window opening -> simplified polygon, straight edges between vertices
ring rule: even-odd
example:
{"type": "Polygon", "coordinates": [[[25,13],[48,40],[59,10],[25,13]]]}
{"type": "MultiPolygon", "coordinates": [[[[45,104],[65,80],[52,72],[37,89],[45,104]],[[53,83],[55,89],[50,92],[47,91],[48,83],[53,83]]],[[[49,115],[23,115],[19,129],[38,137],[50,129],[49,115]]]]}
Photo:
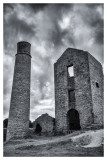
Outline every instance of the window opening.
{"type": "Polygon", "coordinates": [[[99,85],[97,81],[96,83],[96,87],[99,88],[99,85]]]}
{"type": "Polygon", "coordinates": [[[69,77],[73,77],[74,75],[74,70],[73,66],[74,65],[68,67],[68,75],[69,77]]]}
{"type": "Polygon", "coordinates": [[[69,102],[75,102],[75,91],[73,90],[69,90],[69,102]]]}

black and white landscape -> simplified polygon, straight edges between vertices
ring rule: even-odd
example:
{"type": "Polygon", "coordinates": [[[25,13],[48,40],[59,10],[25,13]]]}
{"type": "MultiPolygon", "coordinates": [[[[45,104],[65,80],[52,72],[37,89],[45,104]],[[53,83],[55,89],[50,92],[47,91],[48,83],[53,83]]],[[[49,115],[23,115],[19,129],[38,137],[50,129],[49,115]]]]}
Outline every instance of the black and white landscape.
{"type": "MultiPolygon", "coordinates": [[[[61,4],[21,4],[5,4],[3,5],[4,13],[3,19],[4,25],[4,69],[3,67],[4,75],[3,74],[4,82],[4,104],[3,108],[4,112],[4,157],[12,156],[19,157],[23,156],[32,157],[43,156],[48,157],[61,156],[96,156],[103,156],[103,117],[103,110],[99,111],[100,106],[98,106],[98,111],[96,104],[100,104],[103,109],[103,74],[102,70],[103,66],[103,49],[104,12],[104,8],[103,4],[79,4],[75,3],[61,4]],[[17,59],[16,65],[20,67],[16,69],[19,77],[16,84],[19,85],[19,89],[22,93],[24,82],[21,88],[19,84],[21,75],[25,73],[27,78],[27,63],[29,62],[29,78],[30,76],[30,61],[28,61],[26,56],[22,55],[18,58],[19,54],[25,54],[29,56],[27,52],[28,48],[26,46],[31,44],[31,83],[29,79],[30,89],[30,93],[28,87],[28,93],[27,95],[31,105],[27,107],[30,107],[30,117],[26,119],[23,115],[22,120],[25,119],[22,129],[26,124],[29,130],[29,131],[24,138],[14,137],[8,141],[6,141],[7,122],[9,122],[9,126],[13,123],[14,128],[12,132],[14,131],[17,126],[21,129],[20,125],[22,122],[20,118],[14,121],[13,122],[14,117],[20,117],[20,115],[22,106],[15,109],[16,113],[15,114],[10,110],[12,114],[12,118],[9,119],[9,114],[10,102],[14,104],[12,107],[16,106],[15,101],[13,103],[11,97],[13,81],[13,77],[16,70],[14,70],[15,62],[15,56],[17,59]],[[73,93],[77,96],[75,99],[75,105],[70,107],[79,111],[77,112],[72,112],[72,117],[78,113],[78,121],[80,119],[78,127],[70,127],[66,129],[68,126],[73,124],[75,122],[70,122],[65,125],[66,121],[61,120],[61,118],[65,118],[64,111],[65,113],[63,98],[62,101],[60,97],[65,95],[65,90],[71,91],[72,89],[66,87],[63,91],[63,82],[65,86],[68,81],[64,75],[62,78],[56,78],[58,84],[55,86],[55,77],[65,74],[66,75],[62,68],[64,62],[68,55],[69,63],[67,67],[74,67],[74,73],[70,74],[74,76],[74,80],[78,76],[82,77],[81,72],[86,79],[89,73],[89,78],[84,81],[83,88],[90,81],[89,87],[91,86],[92,93],[88,94],[88,88],[85,88],[85,92],[73,87],[73,93]],[[88,108],[88,101],[91,107],[95,105],[96,107],[85,109],[89,109],[89,114],[92,114],[92,119],[88,118],[88,114],[84,112],[82,119],[81,114],[82,111],[78,110],[77,103],[82,102],[82,98],[80,101],[78,98],[84,92],[83,100],[85,98],[86,105],[88,108]],[[73,53],[75,49],[75,53],[72,57],[77,58],[77,60],[70,62],[69,52],[73,53]],[[59,63],[55,73],[54,65],[61,56],[63,60],[59,61],[59,63]],[[89,62],[84,61],[87,57],[84,58],[84,51],[89,52],[88,56],[89,62]],[[77,61],[80,65],[81,71],[75,69],[77,61]],[[58,101],[59,108],[56,111],[58,111],[57,118],[56,116],[55,109],[58,101]],[[88,67],[84,68],[85,64],[89,64],[89,71],[87,71],[88,67]],[[21,41],[19,49],[18,49],[17,43],[21,41]],[[23,73],[17,70],[24,68],[23,73]],[[59,101],[54,99],[57,94],[59,101]],[[68,48],[75,48],[70,50],[64,51],[68,48]],[[61,55],[65,52],[66,56],[61,55]],[[26,67],[23,63],[27,62],[26,67]],[[95,71],[95,78],[93,78],[94,73],[95,71]],[[58,90],[54,90],[59,86],[58,90]],[[61,121],[57,121],[58,117],[61,121]],[[62,125],[62,131],[57,131],[61,129],[62,125]],[[81,55],[77,56],[79,52],[81,55]],[[77,89],[79,94],[77,95],[77,89]],[[91,97],[93,101],[90,101],[91,97]],[[85,121],[87,125],[85,127],[85,121]],[[20,108],[20,111],[17,110],[20,108]]],[[[12,97],[20,104],[21,100],[18,96],[19,92],[17,87],[14,84],[12,97]],[[17,89],[17,94],[14,92],[17,89]]],[[[71,96],[71,100],[66,98],[65,99],[69,105],[73,105],[71,96]]],[[[77,81],[75,80],[74,86],[79,86],[79,82],[82,84],[81,81],[77,81]]],[[[70,117],[68,121],[73,121],[70,117]]],[[[84,108],[84,105],[79,107],[84,108]]],[[[26,86],[24,93],[26,93],[26,86]]],[[[70,91],[66,95],[70,93],[72,95],[70,91]]],[[[27,106],[27,100],[25,105],[27,106]]],[[[24,95],[26,99],[26,94],[24,95]]]]}

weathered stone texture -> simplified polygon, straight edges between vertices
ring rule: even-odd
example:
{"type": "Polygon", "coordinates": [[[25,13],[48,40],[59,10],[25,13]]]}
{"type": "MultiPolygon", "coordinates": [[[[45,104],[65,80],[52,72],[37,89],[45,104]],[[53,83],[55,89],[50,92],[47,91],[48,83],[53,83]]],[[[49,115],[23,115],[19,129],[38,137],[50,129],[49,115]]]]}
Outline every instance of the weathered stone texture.
{"type": "MultiPolygon", "coordinates": [[[[67,113],[70,110],[68,109],[74,108],[78,111],[79,115],[81,128],[84,128],[94,122],[93,111],[93,105],[91,89],[92,89],[90,79],[89,57],[89,53],[81,50],[76,49],[68,48],[57,61],[54,65],[54,70],[55,90],[55,123],[56,131],[59,132],[65,131],[68,130],[67,113]],[[68,95],[69,90],[71,90],[74,89],[75,95],[75,103],[69,102],[68,95]],[[68,75],[67,67],[71,65],[73,65],[74,69],[74,77],[69,78],[68,75]]],[[[93,102],[97,103],[96,101],[93,102]]],[[[91,57],[90,60],[91,62],[91,57]]],[[[93,70],[95,69],[94,67],[93,70]]],[[[94,90],[93,93],[94,95],[94,90]]],[[[95,97],[97,96],[96,94],[95,97]]]]}
{"type": "Polygon", "coordinates": [[[50,116],[46,113],[47,114],[43,114],[34,121],[33,125],[34,131],[36,129],[36,125],[38,124],[42,127],[42,131],[40,132],[45,133],[52,133],[54,129],[54,118],[50,116]]]}
{"type": "Polygon", "coordinates": [[[104,107],[103,108],[104,104],[103,104],[104,102],[103,98],[104,94],[103,96],[104,92],[103,94],[104,90],[104,86],[103,81],[104,83],[103,72],[102,67],[100,63],[93,57],[89,54],[89,60],[90,76],[91,89],[92,95],[93,110],[94,122],[95,123],[101,125],[103,125],[103,115],[104,115],[103,111],[104,107]],[[98,87],[97,85],[96,83],[98,83],[98,87]]]}
{"type": "Polygon", "coordinates": [[[29,121],[30,103],[30,80],[31,64],[30,47],[31,45],[27,42],[19,42],[16,57],[14,73],[13,84],[11,98],[10,109],[9,114],[9,118],[7,132],[7,140],[13,137],[23,137],[27,134],[29,127],[29,121]]]}

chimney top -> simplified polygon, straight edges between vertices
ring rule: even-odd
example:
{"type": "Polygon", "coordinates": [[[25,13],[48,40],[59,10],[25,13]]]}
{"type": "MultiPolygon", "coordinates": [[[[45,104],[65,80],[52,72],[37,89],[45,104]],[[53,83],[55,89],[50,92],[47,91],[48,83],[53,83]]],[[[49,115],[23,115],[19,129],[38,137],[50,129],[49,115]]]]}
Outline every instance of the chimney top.
{"type": "Polygon", "coordinates": [[[21,41],[17,43],[17,54],[20,53],[21,54],[22,53],[29,54],[30,56],[30,52],[31,44],[29,42],[23,41],[21,41]]]}

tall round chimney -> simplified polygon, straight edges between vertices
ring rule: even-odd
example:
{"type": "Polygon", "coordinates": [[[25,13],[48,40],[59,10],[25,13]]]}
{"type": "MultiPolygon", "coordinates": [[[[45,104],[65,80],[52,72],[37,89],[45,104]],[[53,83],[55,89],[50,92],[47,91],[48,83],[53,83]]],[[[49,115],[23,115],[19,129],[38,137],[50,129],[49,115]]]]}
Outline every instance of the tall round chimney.
{"type": "Polygon", "coordinates": [[[17,44],[17,51],[15,63],[14,73],[12,90],[10,106],[8,123],[7,134],[6,140],[8,140],[11,138],[21,138],[25,137],[28,132],[29,128],[29,123],[30,105],[30,82],[31,64],[31,57],[30,52],[31,44],[27,42],[22,41],[17,44]]]}

